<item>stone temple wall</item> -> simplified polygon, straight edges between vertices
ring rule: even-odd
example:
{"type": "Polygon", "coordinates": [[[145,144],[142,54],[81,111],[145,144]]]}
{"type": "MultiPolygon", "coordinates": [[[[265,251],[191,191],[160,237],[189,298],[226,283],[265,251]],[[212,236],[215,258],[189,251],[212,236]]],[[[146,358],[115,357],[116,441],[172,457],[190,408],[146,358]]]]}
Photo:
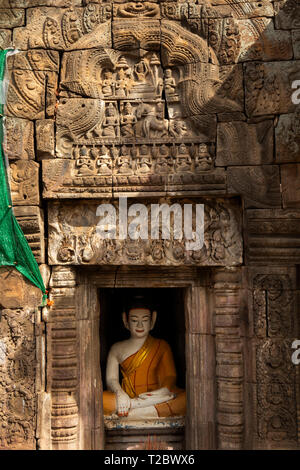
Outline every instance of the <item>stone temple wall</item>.
{"type": "MultiPolygon", "coordinates": [[[[216,355],[212,374],[217,398],[214,421],[214,436],[207,445],[220,448],[300,448],[300,396],[299,367],[291,363],[292,341],[300,339],[298,266],[300,261],[300,105],[292,102],[293,83],[300,78],[300,4],[295,0],[277,1],[201,0],[185,1],[17,0],[0,0],[0,48],[17,48],[18,53],[7,58],[7,76],[9,83],[5,107],[5,151],[9,162],[11,191],[15,214],[40,266],[54,306],[41,312],[39,292],[12,269],[0,268],[0,448],[82,448],[78,386],[84,374],[77,364],[76,347],[85,324],[77,311],[78,271],[97,266],[117,266],[163,269],[208,268],[215,288],[212,334],[216,343],[216,355]],[[202,201],[205,205],[206,228],[204,249],[187,255],[178,239],[171,243],[100,240],[96,232],[96,206],[103,201],[116,201],[120,195],[148,204],[152,201],[202,201]]],[[[203,429],[196,421],[193,429],[203,429]]],[[[190,333],[196,337],[200,330],[190,333]]]]}

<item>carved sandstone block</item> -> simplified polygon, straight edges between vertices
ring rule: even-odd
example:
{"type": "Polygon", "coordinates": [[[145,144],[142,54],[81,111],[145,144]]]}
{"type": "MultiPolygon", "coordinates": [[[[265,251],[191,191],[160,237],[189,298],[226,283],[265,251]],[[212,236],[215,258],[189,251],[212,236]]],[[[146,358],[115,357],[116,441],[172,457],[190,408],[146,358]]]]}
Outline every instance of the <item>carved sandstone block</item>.
{"type": "Polygon", "coordinates": [[[11,194],[13,205],[39,205],[39,164],[33,161],[18,160],[10,165],[10,184],[11,194]]]}
{"type": "Polygon", "coordinates": [[[249,314],[249,325],[251,335],[255,334],[258,337],[288,337],[292,338],[297,337],[298,326],[297,321],[296,284],[296,269],[291,267],[263,267],[257,267],[249,268],[247,273],[250,291],[249,314]]]}
{"type": "Polygon", "coordinates": [[[281,165],[282,194],[283,202],[283,208],[291,208],[296,207],[300,208],[300,164],[288,164],[284,165],[281,165]]]}
{"type": "Polygon", "coordinates": [[[21,26],[25,24],[25,13],[24,9],[17,8],[11,9],[7,8],[7,9],[0,8],[0,28],[13,28],[19,26],[21,26]]]}
{"type": "Polygon", "coordinates": [[[36,71],[30,70],[15,69],[9,71],[9,84],[6,104],[4,110],[4,114],[8,116],[13,116],[28,119],[42,119],[46,116],[53,116],[56,102],[57,73],[53,72],[36,71]]]}
{"type": "Polygon", "coordinates": [[[224,194],[226,190],[226,172],[222,169],[213,169],[213,156],[209,153],[207,144],[193,147],[199,150],[193,156],[189,153],[191,149],[181,143],[182,161],[180,155],[177,159],[169,154],[172,148],[162,145],[160,154],[153,156],[151,147],[143,146],[138,148],[138,152],[146,150],[146,154],[138,154],[136,161],[129,156],[124,154],[117,158],[118,162],[113,164],[108,147],[104,147],[108,153],[102,154],[101,148],[94,147],[85,149],[85,154],[75,160],[63,159],[43,160],[43,168],[44,198],[89,198],[110,197],[124,192],[128,195],[137,195],[141,193],[155,194],[160,193],[169,194],[180,191],[183,195],[195,190],[199,194],[224,194]],[[91,152],[99,156],[94,159],[90,158],[91,152]]]}
{"type": "Polygon", "coordinates": [[[43,6],[66,7],[76,6],[80,6],[82,2],[81,0],[2,0],[2,8],[13,8],[15,9],[17,7],[22,8],[26,8],[43,6]]]}
{"type": "Polygon", "coordinates": [[[16,48],[23,49],[28,49],[43,48],[61,50],[86,49],[97,47],[111,47],[111,41],[110,22],[106,20],[110,18],[111,12],[106,12],[106,8],[99,5],[91,4],[84,8],[79,8],[63,9],[52,7],[44,7],[27,9],[27,26],[24,28],[16,28],[14,31],[14,44],[16,48]]]}
{"type": "Polygon", "coordinates": [[[0,267],[0,282],[1,286],[0,293],[0,304],[2,308],[7,308],[12,309],[25,307],[33,308],[40,305],[42,298],[42,294],[41,290],[31,283],[29,280],[13,267],[0,267]]]}
{"type": "Polygon", "coordinates": [[[6,49],[10,47],[11,47],[11,42],[12,34],[10,30],[6,29],[0,29],[0,49],[6,49]]]}
{"type": "MultiPolygon", "coordinates": [[[[103,238],[96,228],[100,220],[96,213],[101,200],[96,202],[79,202],[75,205],[67,202],[61,203],[52,202],[49,208],[49,263],[56,265],[79,265],[84,264],[97,265],[101,264],[160,265],[180,266],[187,265],[239,265],[242,261],[242,246],[240,234],[241,227],[240,208],[237,201],[213,200],[203,199],[206,229],[204,233],[204,244],[202,248],[194,251],[186,249],[185,240],[175,240],[172,232],[169,240],[159,239],[132,240],[128,237],[124,240],[103,238]]],[[[114,199],[110,201],[119,211],[118,200],[114,199]]],[[[169,203],[176,203],[175,199],[168,199],[169,203]]],[[[184,199],[179,202],[187,202],[192,200],[184,199]]],[[[158,204],[164,199],[157,199],[158,204]]],[[[108,200],[106,198],[103,202],[107,204],[108,200]]],[[[150,211],[150,204],[146,204],[150,211]]],[[[144,202],[140,198],[138,202],[144,202]]],[[[128,203],[128,207],[132,205],[128,203]]]]}
{"type": "Polygon", "coordinates": [[[247,210],[245,218],[248,236],[248,242],[246,246],[246,252],[247,262],[255,265],[260,264],[271,265],[294,265],[300,262],[300,211],[296,209],[277,209],[259,210],[247,210]]]}
{"type": "MultiPolygon", "coordinates": [[[[0,354],[1,358],[0,379],[0,412],[1,416],[0,433],[0,447],[2,450],[7,449],[36,449],[36,438],[35,434],[36,418],[35,369],[36,371],[35,347],[34,324],[34,308],[23,307],[25,308],[9,309],[3,309],[2,314],[0,336],[0,354]]],[[[22,292],[14,292],[17,298],[22,292]]]]}
{"type": "Polygon", "coordinates": [[[32,122],[25,119],[21,119],[12,117],[6,117],[4,123],[4,130],[5,130],[3,147],[6,156],[11,160],[33,160],[35,156],[34,143],[34,127],[32,122]]]}
{"type": "Polygon", "coordinates": [[[294,114],[284,114],[279,117],[278,125],[275,129],[276,151],[276,160],[278,163],[289,162],[300,162],[300,132],[299,125],[300,111],[299,106],[294,114]]]}
{"type": "Polygon", "coordinates": [[[217,156],[216,163],[217,166],[239,165],[259,165],[273,162],[273,121],[269,120],[256,124],[250,124],[238,121],[218,124],[217,156]]]}
{"type": "Polygon", "coordinates": [[[259,116],[269,114],[276,114],[293,112],[295,108],[291,98],[292,92],[292,84],[300,70],[300,61],[282,61],[278,62],[260,63],[256,62],[245,64],[245,87],[246,111],[249,116],[259,116]]]}
{"type": "Polygon", "coordinates": [[[121,3],[115,3],[113,7],[113,15],[114,19],[119,18],[129,19],[135,19],[138,21],[142,19],[147,19],[151,18],[160,19],[160,7],[157,3],[153,2],[134,3],[132,2],[123,2],[121,3]]]}
{"type": "Polygon", "coordinates": [[[18,69],[22,70],[43,71],[47,71],[58,72],[59,68],[59,56],[58,52],[54,51],[38,50],[32,50],[28,51],[20,51],[16,54],[12,55],[7,58],[7,70],[18,69]]]}
{"type": "Polygon", "coordinates": [[[54,131],[54,120],[45,119],[43,120],[37,120],[35,125],[36,133],[36,137],[37,153],[38,159],[49,158],[53,158],[55,154],[54,131]]]}
{"type": "Polygon", "coordinates": [[[286,31],[279,31],[274,28],[273,20],[269,18],[257,18],[250,20],[244,20],[238,21],[240,44],[240,48],[238,61],[261,60],[265,61],[280,60],[288,60],[293,58],[292,42],[290,32],[286,31]]]}
{"type": "Polygon", "coordinates": [[[264,165],[260,166],[230,167],[227,169],[228,183],[228,190],[229,194],[238,194],[242,196],[245,202],[245,207],[269,208],[281,206],[279,167],[274,165],[264,165]]]}
{"type": "Polygon", "coordinates": [[[160,21],[156,19],[148,18],[150,19],[143,18],[137,21],[135,18],[122,18],[116,19],[112,22],[112,36],[113,48],[117,50],[129,50],[141,48],[147,50],[159,50],[161,38],[160,21]]]}
{"type": "Polygon", "coordinates": [[[275,19],[275,27],[278,29],[288,30],[295,29],[299,29],[299,18],[300,10],[299,3],[294,0],[283,1],[274,1],[275,19]]]}
{"type": "Polygon", "coordinates": [[[43,211],[39,207],[35,206],[15,206],[14,209],[14,213],[21,228],[33,253],[36,259],[39,264],[45,262],[45,251],[44,228],[44,220],[43,211]]]}
{"type": "Polygon", "coordinates": [[[294,58],[296,59],[300,59],[300,30],[293,30],[292,33],[293,48],[294,54],[294,58]]]}

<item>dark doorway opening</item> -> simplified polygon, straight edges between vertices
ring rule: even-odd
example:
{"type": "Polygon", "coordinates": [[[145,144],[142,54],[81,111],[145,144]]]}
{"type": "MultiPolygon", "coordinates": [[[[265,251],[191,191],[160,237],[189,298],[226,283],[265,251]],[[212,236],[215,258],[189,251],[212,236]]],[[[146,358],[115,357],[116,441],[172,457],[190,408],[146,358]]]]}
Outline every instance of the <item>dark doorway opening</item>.
{"type": "Polygon", "coordinates": [[[133,298],[137,296],[144,298],[151,307],[152,310],[156,310],[158,314],[156,324],[151,333],[152,336],[166,340],[169,344],[172,350],[176,367],[177,375],[177,386],[185,389],[185,325],[184,302],[184,288],[105,288],[100,290],[99,294],[100,306],[100,350],[101,372],[104,390],[107,389],[106,384],[106,364],[109,351],[112,345],[129,337],[129,332],[125,328],[122,321],[122,313],[130,304],[133,298]]]}

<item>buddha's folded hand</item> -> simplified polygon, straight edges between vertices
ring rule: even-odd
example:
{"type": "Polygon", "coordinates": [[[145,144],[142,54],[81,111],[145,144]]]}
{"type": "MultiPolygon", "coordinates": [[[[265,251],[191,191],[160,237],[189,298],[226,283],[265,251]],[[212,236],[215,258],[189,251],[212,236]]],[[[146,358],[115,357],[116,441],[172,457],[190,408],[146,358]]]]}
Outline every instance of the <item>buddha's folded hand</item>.
{"type": "Polygon", "coordinates": [[[127,393],[121,390],[122,391],[118,391],[116,395],[117,401],[117,412],[118,416],[127,416],[131,405],[131,401],[127,393]]]}

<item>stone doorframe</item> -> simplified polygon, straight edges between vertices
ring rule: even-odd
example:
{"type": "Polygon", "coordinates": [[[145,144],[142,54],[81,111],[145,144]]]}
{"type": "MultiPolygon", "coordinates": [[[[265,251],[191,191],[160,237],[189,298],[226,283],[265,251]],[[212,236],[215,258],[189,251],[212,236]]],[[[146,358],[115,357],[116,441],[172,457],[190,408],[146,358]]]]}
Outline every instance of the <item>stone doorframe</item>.
{"type": "Polygon", "coordinates": [[[46,397],[39,406],[39,420],[40,447],[56,449],[103,449],[105,445],[101,394],[102,390],[99,351],[99,326],[100,310],[98,288],[116,287],[121,288],[139,287],[185,288],[186,363],[187,414],[186,419],[186,449],[242,449],[244,430],[243,405],[243,348],[240,323],[241,283],[241,268],[201,268],[191,267],[171,268],[127,267],[76,268],[68,266],[54,266],[50,283],[54,307],[45,312],[47,347],[46,397]]]}

